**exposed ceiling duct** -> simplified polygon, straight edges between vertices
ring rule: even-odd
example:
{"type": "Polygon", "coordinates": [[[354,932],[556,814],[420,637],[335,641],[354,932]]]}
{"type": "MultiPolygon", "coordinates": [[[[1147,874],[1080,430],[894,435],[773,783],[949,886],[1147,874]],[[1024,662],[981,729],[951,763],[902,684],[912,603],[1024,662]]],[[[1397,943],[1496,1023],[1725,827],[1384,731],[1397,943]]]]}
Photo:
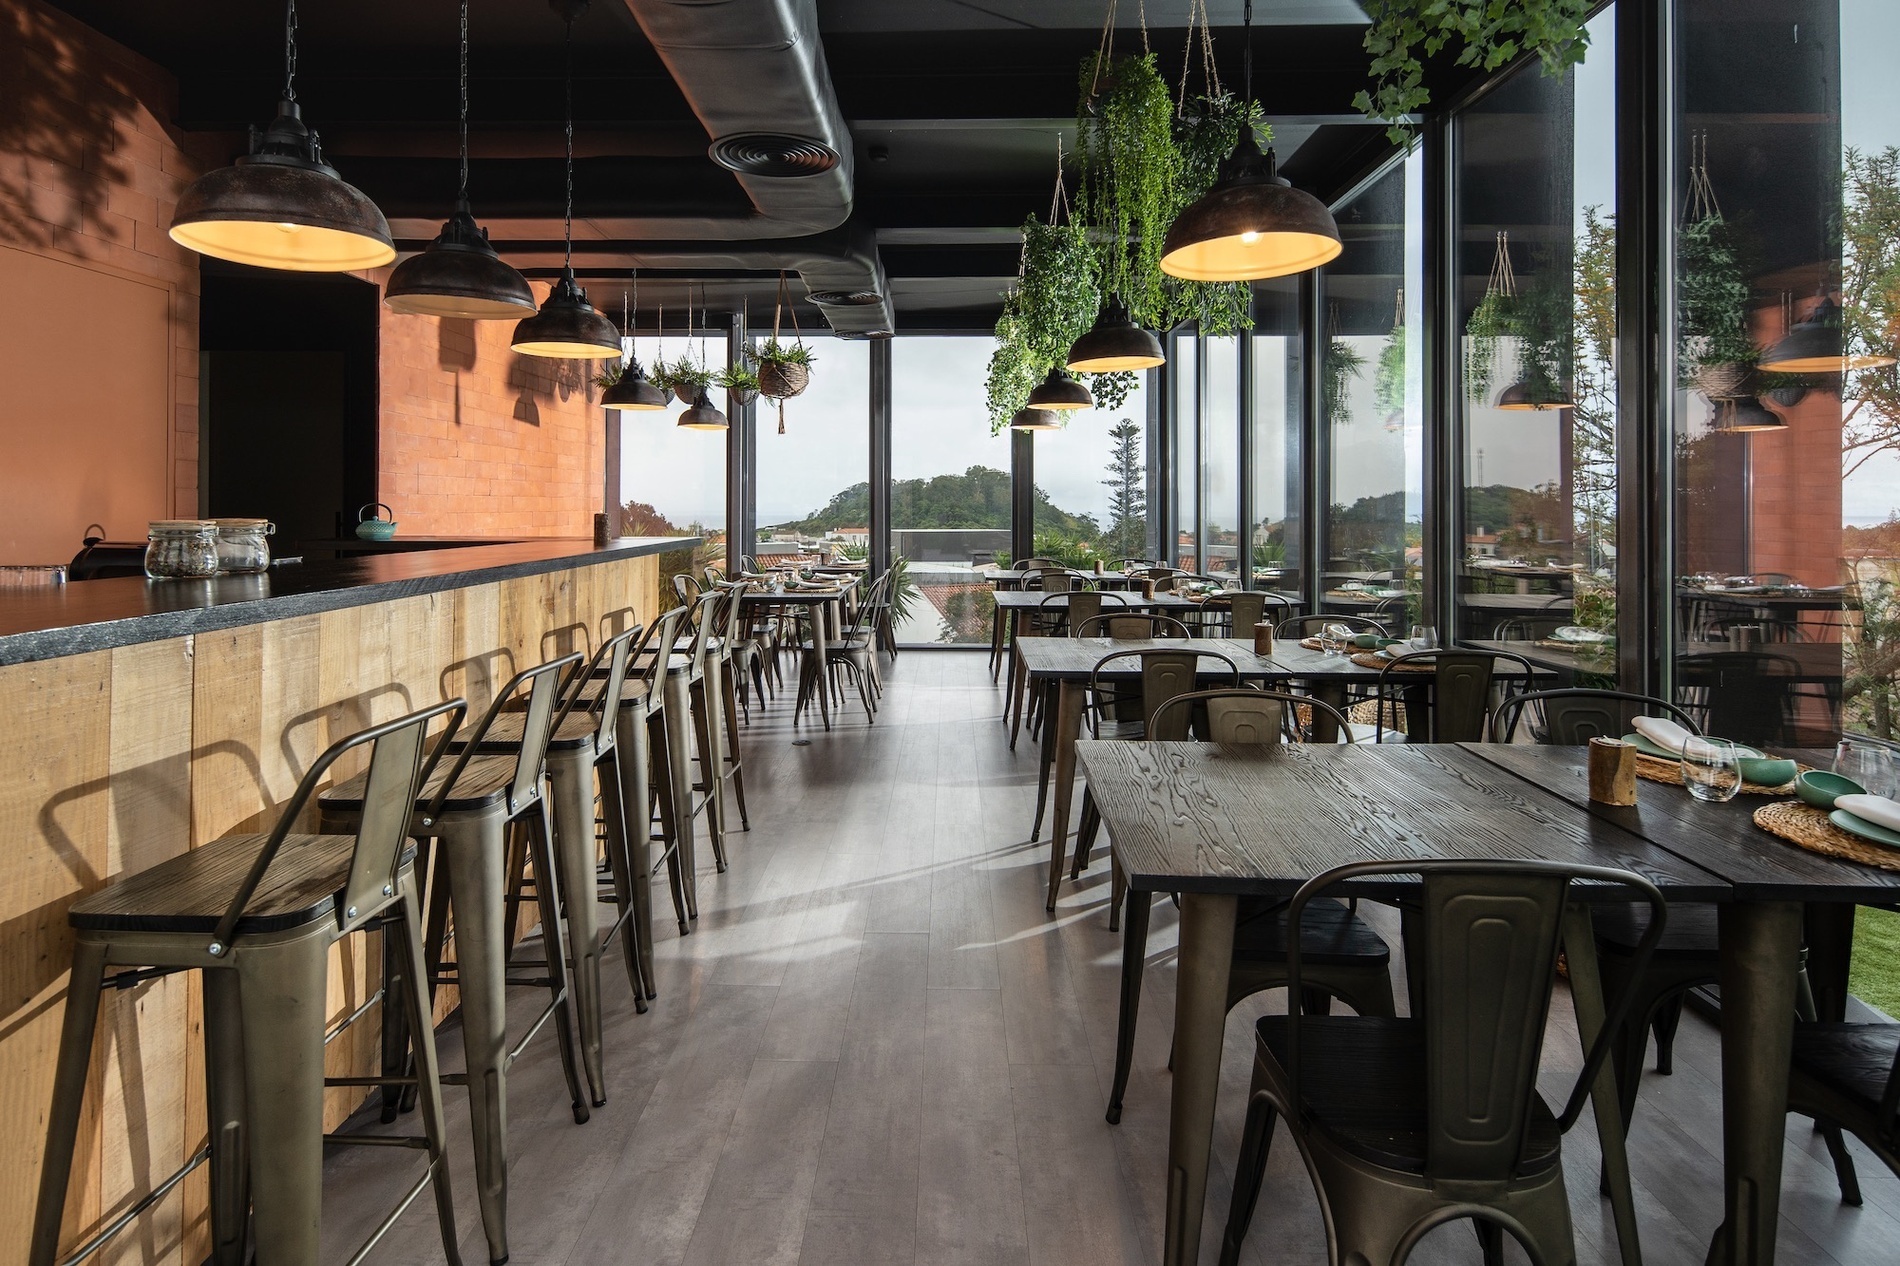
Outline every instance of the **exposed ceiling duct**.
{"type": "Polygon", "coordinates": [[[836,231],[850,219],[854,204],[852,139],[835,96],[819,32],[815,0],[623,0],[712,140],[711,157],[731,171],[753,206],[749,215],[653,228],[673,242],[640,242],[632,251],[655,266],[677,246],[699,266],[720,267],[719,260],[774,255],[766,267],[797,269],[810,291],[878,298],[823,307],[835,330],[868,334],[895,328],[887,281],[868,232],[802,248],[799,239],[836,231]],[[728,244],[697,251],[692,245],[703,240],[728,244]]]}

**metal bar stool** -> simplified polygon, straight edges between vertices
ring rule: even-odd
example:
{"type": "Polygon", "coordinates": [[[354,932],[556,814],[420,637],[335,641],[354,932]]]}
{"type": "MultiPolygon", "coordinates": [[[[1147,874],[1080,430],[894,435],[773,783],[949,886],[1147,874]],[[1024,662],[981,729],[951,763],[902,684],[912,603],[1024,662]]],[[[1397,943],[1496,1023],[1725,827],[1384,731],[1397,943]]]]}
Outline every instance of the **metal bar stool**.
{"type": "Polygon", "coordinates": [[[739,698],[745,687],[745,667],[757,649],[746,637],[743,625],[743,604],[740,599],[748,587],[742,583],[722,582],[719,587],[723,604],[723,628],[716,647],[718,685],[717,702],[721,712],[724,745],[720,765],[721,780],[732,784],[743,830],[750,830],[745,797],[743,767],[739,747],[739,698]]]}
{"type": "MultiPolygon", "coordinates": [[[[560,888],[547,800],[543,790],[545,756],[560,674],[583,659],[578,652],[518,673],[498,695],[450,768],[433,772],[413,801],[410,833],[432,847],[434,868],[425,938],[430,1000],[440,983],[456,984],[460,998],[468,1072],[441,1078],[446,1084],[464,1083],[469,1093],[478,1197],[492,1263],[507,1260],[507,1072],[524,1047],[553,1019],[575,1121],[583,1124],[591,1115],[579,1083],[569,1013],[568,954],[560,913],[560,888]],[[537,877],[536,892],[545,947],[546,976],[510,980],[506,974],[512,929],[503,926],[510,830],[525,826],[537,877]],[[518,1044],[508,1047],[504,992],[509,985],[546,987],[550,1001],[518,1044]],[[529,700],[520,743],[513,757],[477,754],[510,699],[525,691],[529,700]],[[442,973],[450,903],[454,913],[452,975],[442,973]]],[[[325,828],[353,823],[366,806],[366,782],[359,776],[320,796],[325,828]]],[[[408,1034],[385,1021],[385,1074],[398,1067],[408,1034]]],[[[603,1102],[602,1087],[590,1085],[595,1105],[603,1102]]]]}
{"type": "MultiPolygon", "coordinates": [[[[79,900],[67,916],[77,935],[29,1260],[30,1266],[54,1266],[102,989],[185,970],[202,970],[213,1257],[218,1266],[241,1266],[247,1255],[247,1220],[257,1261],[282,1266],[316,1266],[319,1248],[323,1147],[326,1142],[407,1146],[427,1152],[428,1167],[352,1259],[358,1263],[427,1186],[433,1185],[445,1257],[459,1266],[434,1037],[418,983],[424,972],[418,891],[406,827],[424,770],[425,733],[430,719],[451,712],[450,733],[461,723],[467,705],[459,698],[362,732],[332,745],[306,773],[272,831],[223,837],[79,900]],[[323,1130],[324,1087],[384,1085],[385,1078],[323,1076],[329,950],[338,939],[373,927],[398,948],[381,994],[386,1022],[402,1012],[416,1035],[413,1085],[419,1094],[425,1133],[420,1137],[326,1135],[323,1130]],[[344,752],[373,743],[354,835],[292,833],[319,782],[344,752]]],[[[129,1213],[74,1254],[87,1256],[132,1219],[129,1213]]]]}
{"type": "Polygon", "coordinates": [[[699,770],[696,781],[690,770],[684,771],[687,795],[681,799],[690,809],[680,825],[683,833],[691,828],[691,820],[704,812],[718,873],[726,872],[728,864],[725,846],[724,782],[720,753],[724,745],[721,694],[722,665],[717,651],[718,635],[731,596],[708,591],[692,607],[693,635],[685,662],[668,665],[668,690],[685,695],[686,707],[668,720],[684,736],[688,720],[699,770]]]}
{"type": "MultiPolygon", "coordinates": [[[[595,825],[595,777],[598,772],[612,890],[607,898],[620,909],[608,932],[609,938],[635,916],[632,900],[627,825],[618,763],[614,760],[615,724],[625,683],[630,645],[640,630],[636,627],[604,641],[584,668],[577,669],[561,691],[566,697],[550,726],[546,760],[550,786],[555,849],[573,981],[583,1066],[597,1105],[605,1096],[602,1063],[600,962],[605,946],[598,923],[599,890],[595,825]],[[583,686],[597,669],[608,673],[604,687],[596,692],[588,709],[575,711],[583,686]]],[[[458,754],[472,746],[479,755],[507,755],[521,748],[528,713],[509,712],[499,716],[478,743],[471,732],[455,735],[449,749],[458,754]]],[[[639,1012],[648,1010],[634,936],[630,937],[624,963],[639,1012]]],[[[502,927],[516,929],[526,857],[519,852],[502,927]]],[[[532,880],[538,897],[540,875],[532,880]]]]}
{"type": "Polygon", "coordinates": [[[689,934],[689,920],[697,917],[695,817],[691,764],[693,749],[691,689],[689,684],[695,629],[682,646],[679,628],[696,617],[696,606],[680,606],[668,610],[653,624],[656,634],[635,653],[635,663],[647,687],[652,784],[675,897],[681,935],[689,934]]]}

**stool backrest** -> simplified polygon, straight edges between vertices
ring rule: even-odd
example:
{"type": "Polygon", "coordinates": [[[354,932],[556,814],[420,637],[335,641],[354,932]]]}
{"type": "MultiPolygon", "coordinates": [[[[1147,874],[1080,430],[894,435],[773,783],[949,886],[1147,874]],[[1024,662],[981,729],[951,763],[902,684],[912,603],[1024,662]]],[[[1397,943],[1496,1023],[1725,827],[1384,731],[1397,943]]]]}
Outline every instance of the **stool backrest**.
{"type": "Polygon", "coordinates": [[[1240,686],[1239,669],[1233,660],[1221,651],[1212,648],[1174,649],[1149,648],[1139,650],[1111,651],[1096,662],[1091,674],[1090,691],[1100,698],[1103,685],[1100,678],[1103,668],[1113,662],[1132,658],[1140,660],[1141,670],[1142,712],[1145,729],[1161,706],[1172,698],[1195,691],[1202,658],[1220,660],[1226,667],[1234,687],[1240,686]]]}
{"type": "Polygon", "coordinates": [[[1636,716],[1662,716],[1673,720],[1695,735],[1701,732],[1689,713],[1663,699],[1628,692],[1583,688],[1570,688],[1513,695],[1500,704],[1492,721],[1492,740],[1506,743],[1514,741],[1520,717],[1528,711],[1533,718],[1530,734],[1537,743],[1561,745],[1585,745],[1594,737],[1618,738],[1631,731],[1636,716]]]}
{"type": "MultiPolygon", "coordinates": [[[[1631,963],[1630,981],[1640,981],[1666,924],[1667,907],[1655,885],[1633,872],[1544,861],[1435,861],[1355,863],[1330,870],[1301,885],[1287,910],[1289,1098],[1299,1103],[1302,998],[1300,919],[1308,902],[1344,882],[1375,876],[1420,875],[1422,882],[1417,969],[1423,972],[1428,1182],[1501,1182],[1514,1177],[1525,1150],[1566,901],[1572,881],[1585,880],[1627,888],[1649,904],[1650,920],[1631,963]]],[[[1629,1010],[1632,991],[1626,987],[1613,1002],[1558,1121],[1564,1131],[1574,1124],[1629,1010]]]]}
{"type": "Polygon", "coordinates": [[[607,683],[589,707],[596,713],[595,754],[607,751],[613,746],[617,713],[624,688],[633,641],[643,630],[637,625],[603,642],[589,661],[570,678],[565,699],[550,726],[550,733],[556,732],[585,693],[587,685],[605,668],[607,683]]]}
{"type": "Polygon", "coordinates": [[[559,683],[566,670],[583,662],[578,651],[520,672],[498,693],[422,814],[430,822],[438,817],[457,780],[485,739],[488,731],[513,698],[524,692],[529,696],[523,722],[523,735],[507,794],[507,809],[510,817],[539,798],[540,781],[553,720],[559,683]]]}
{"type": "Polygon", "coordinates": [[[651,653],[651,657],[639,670],[647,687],[649,708],[659,698],[662,685],[677,639],[680,624],[689,616],[690,607],[676,606],[660,614],[648,628],[635,650],[635,658],[651,653]]]}
{"type": "Polygon", "coordinates": [[[344,738],[323,752],[304,775],[214,932],[207,952],[221,958],[228,950],[244,911],[287,837],[297,823],[326,773],[345,752],[373,743],[351,868],[338,909],[339,930],[348,932],[380,912],[394,895],[399,861],[418,793],[466,716],[467,702],[460,697],[407,715],[344,738]],[[451,718],[425,767],[423,759],[428,722],[447,713],[451,718]]]}
{"type": "Polygon", "coordinates": [[[693,605],[701,595],[702,587],[696,579],[686,572],[673,576],[673,585],[678,602],[682,605],[693,605]]]}

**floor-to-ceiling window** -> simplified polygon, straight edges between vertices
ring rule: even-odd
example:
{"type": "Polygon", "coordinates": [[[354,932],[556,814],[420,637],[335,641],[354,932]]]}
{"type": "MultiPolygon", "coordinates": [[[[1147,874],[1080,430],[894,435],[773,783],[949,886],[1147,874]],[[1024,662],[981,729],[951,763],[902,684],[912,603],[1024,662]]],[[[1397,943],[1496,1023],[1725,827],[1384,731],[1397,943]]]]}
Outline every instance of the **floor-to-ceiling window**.
{"type": "Polygon", "coordinates": [[[1146,374],[1142,374],[1123,400],[1114,405],[1064,413],[1062,430],[1034,433],[1034,548],[1036,556],[1057,558],[1070,565],[1088,570],[1098,560],[1109,566],[1125,558],[1143,556],[1149,531],[1146,374]]]}
{"type": "MultiPolygon", "coordinates": [[[[687,406],[670,396],[666,411],[627,411],[608,414],[620,425],[620,531],[632,536],[702,536],[703,544],[695,551],[682,550],[661,556],[663,599],[672,601],[672,577],[677,574],[698,575],[702,567],[726,565],[728,433],[680,428],[676,422],[687,406]]],[[[690,339],[676,334],[664,340],[642,337],[632,340],[634,353],[645,367],[684,356],[719,367],[726,363],[728,338],[724,331],[697,331],[690,339]]],[[[723,392],[715,403],[724,405],[723,392]]]]}
{"type": "Polygon", "coordinates": [[[1416,619],[1423,577],[1423,507],[1421,362],[1418,341],[1407,335],[1420,324],[1422,250],[1421,159],[1417,152],[1393,165],[1335,211],[1345,249],[1321,276],[1325,327],[1322,339],[1320,429],[1330,442],[1328,505],[1319,519],[1322,530],[1321,606],[1323,611],[1371,616],[1400,629],[1416,619]]]}
{"type": "Polygon", "coordinates": [[[1789,0],[1768,8],[1702,0],[1679,0],[1676,139],[1683,161],[1678,173],[1677,517],[1675,679],[1679,696],[1718,732],[1745,740],[1826,743],[1843,729],[1895,738],[1894,701],[1900,678],[1900,384],[1893,365],[1900,315],[1900,89],[1891,54],[1900,44],[1900,10],[1887,0],[1789,0]]]}
{"type": "Polygon", "coordinates": [[[1221,578],[1239,575],[1239,435],[1240,393],[1238,336],[1228,335],[1201,339],[1203,374],[1201,405],[1200,520],[1201,555],[1198,571],[1221,578]]]}
{"type": "Polygon", "coordinates": [[[810,384],[802,394],[784,402],[782,410],[775,401],[761,399],[756,403],[753,446],[756,553],[763,562],[775,557],[867,558],[870,528],[869,444],[870,434],[870,344],[823,336],[806,340],[814,353],[810,384]]]}
{"type": "Polygon", "coordinates": [[[1161,561],[1192,570],[1199,570],[1199,472],[1202,459],[1200,436],[1201,382],[1199,368],[1199,339],[1191,328],[1177,332],[1168,342],[1170,380],[1172,388],[1169,473],[1171,502],[1167,538],[1161,561]]]}
{"type": "Polygon", "coordinates": [[[1300,443],[1302,375],[1300,361],[1298,282],[1294,277],[1256,284],[1250,391],[1252,395],[1251,470],[1242,476],[1251,480],[1251,512],[1247,527],[1254,587],[1298,595],[1301,588],[1305,515],[1302,500],[1302,461],[1300,443]]]}
{"type": "Polygon", "coordinates": [[[910,644],[988,644],[994,607],[990,585],[979,568],[1008,555],[1012,520],[1010,434],[992,436],[985,415],[982,388],[995,340],[984,336],[900,336],[892,343],[891,544],[893,558],[903,558],[915,595],[899,614],[898,641],[910,644]]]}
{"type": "Polygon", "coordinates": [[[1590,46],[1583,63],[1559,78],[1527,65],[1460,114],[1455,122],[1454,223],[1462,505],[1457,522],[1456,636],[1527,643],[1581,679],[1613,683],[1615,672],[1616,554],[1615,199],[1615,14],[1607,10],[1590,23],[1590,46]]]}

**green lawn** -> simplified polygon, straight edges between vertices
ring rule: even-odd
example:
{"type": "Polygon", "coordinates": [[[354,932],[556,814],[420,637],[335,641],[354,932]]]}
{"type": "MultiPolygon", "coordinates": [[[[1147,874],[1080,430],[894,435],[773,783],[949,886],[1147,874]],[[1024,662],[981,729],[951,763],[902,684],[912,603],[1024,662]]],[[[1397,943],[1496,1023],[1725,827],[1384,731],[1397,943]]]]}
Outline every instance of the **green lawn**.
{"type": "Polygon", "coordinates": [[[1884,910],[1863,907],[1856,912],[1854,949],[1850,973],[1850,990],[1865,1002],[1893,1016],[1900,1016],[1900,914],[1884,910]]]}

